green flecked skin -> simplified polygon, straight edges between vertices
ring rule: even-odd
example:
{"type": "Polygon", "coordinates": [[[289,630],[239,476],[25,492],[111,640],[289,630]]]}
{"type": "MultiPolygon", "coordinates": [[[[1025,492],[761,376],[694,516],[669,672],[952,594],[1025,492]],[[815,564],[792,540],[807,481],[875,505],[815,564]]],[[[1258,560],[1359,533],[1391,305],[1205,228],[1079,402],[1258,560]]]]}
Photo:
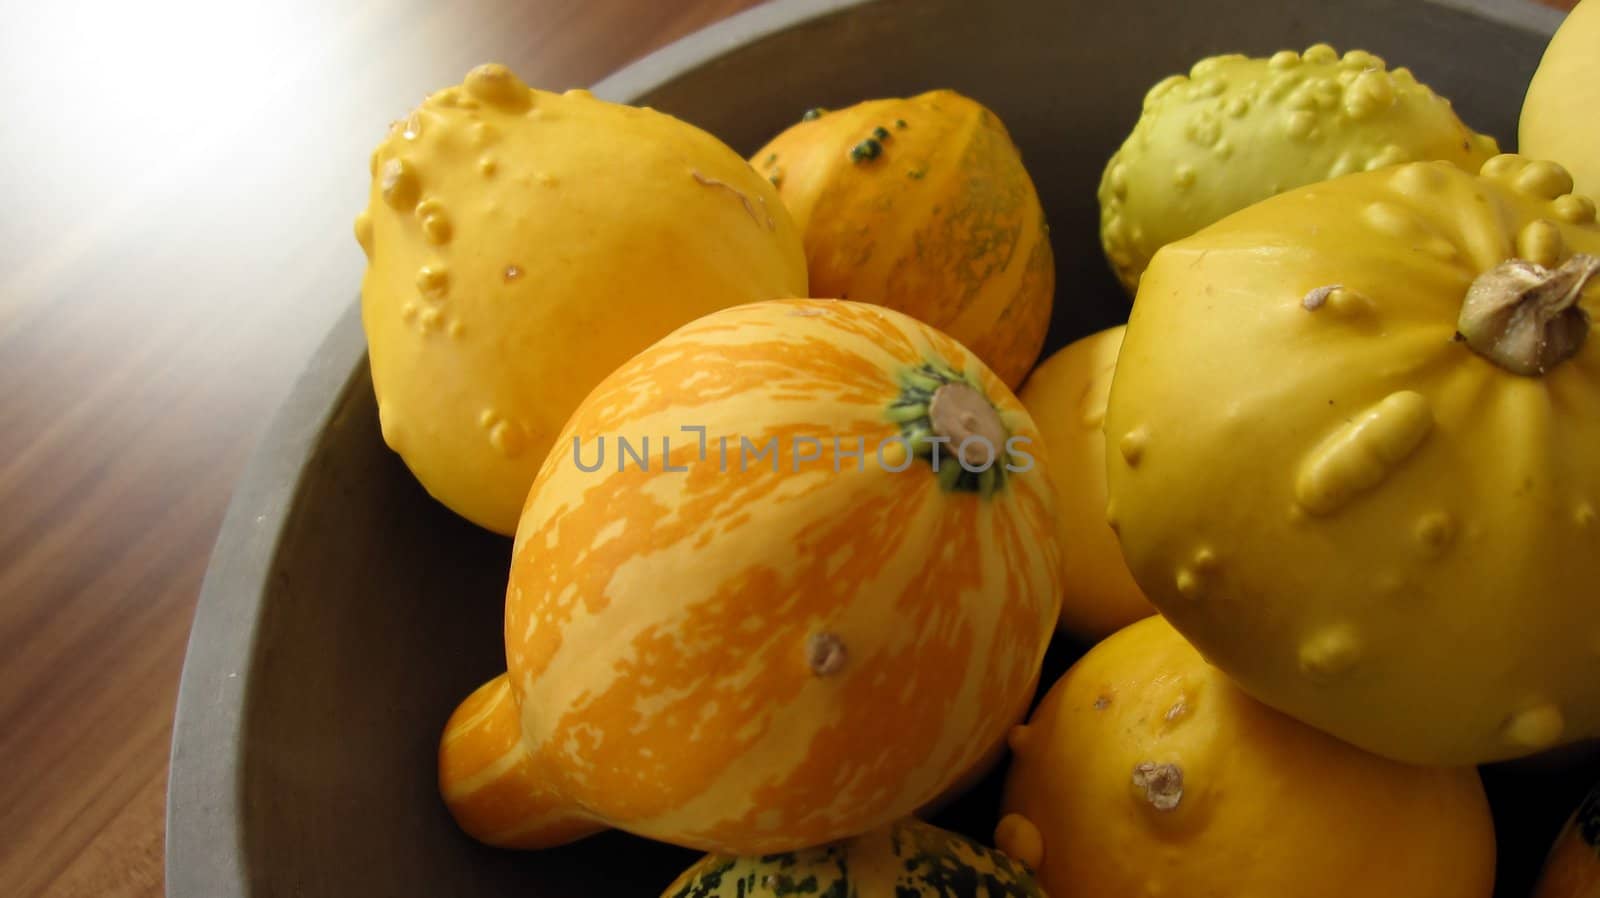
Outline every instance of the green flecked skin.
{"type": "Polygon", "coordinates": [[[886,417],[900,426],[900,437],[912,455],[927,462],[938,477],[942,488],[947,492],[967,491],[988,497],[1005,488],[1008,466],[1017,462],[1005,445],[993,446],[994,451],[1001,454],[983,471],[969,470],[959,462],[957,447],[946,442],[936,461],[937,444],[930,414],[934,395],[940,387],[950,384],[963,384],[982,394],[983,390],[976,377],[952,370],[937,362],[927,360],[922,366],[903,370],[899,378],[903,393],[886,409],[886,417]]]}
{"type": "Polygon", "coordinates": [[[1596,783],[1567,825],[1568,832],[1576,836],[1600,858],[1600,783],[1596,783]]]}
{"type": "Polygon", "coordinates": [[[1099,188],[1102,244],[1109,260],[1131,297],[1154,252],[1254,203],[1290,189],[1352,173],[1410,161],[1445,160],[1473,173],[1499,150],[1493,138],[1476,133],[1460,121],[1449,104],[1404,68],[1387,69],[1383,59],[1358,49],[1341,55],[1324,43],[1300,53],[1284,50],[1266,59],[1234,55],[1215,56],[1196,63],[1188,75],[1174,75],[1153,86],[1144,99],[1142,114],[1130,136],[1108,163],[1099,188]]]}
{"type": "Polygon", "coordinates": [[[1046,898],[1025,866],[1000,852],[979,845],[963,837],[912,819],[907,819],[850,840],[797,852],[746,858],[708,855],[689,869],[663,893],[662,898],[938,898],[1046,898]]]}
{"type": "Polygon", "coordinates": [[[1600,895],[1600,783],[1597,783],[1567,823],[1553,845],[1542,874],[1530,898],[1595,898],[1600,895]]]}

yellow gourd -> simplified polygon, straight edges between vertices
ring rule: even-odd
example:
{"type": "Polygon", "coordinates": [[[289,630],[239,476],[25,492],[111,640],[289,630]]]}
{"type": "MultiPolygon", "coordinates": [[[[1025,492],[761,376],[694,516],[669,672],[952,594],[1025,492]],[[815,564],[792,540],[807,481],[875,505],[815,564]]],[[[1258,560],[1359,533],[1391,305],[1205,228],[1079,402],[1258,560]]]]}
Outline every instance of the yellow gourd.
{"type": "Polygon", "coordinates": [[[1469,764],[1526,755],[1600,733],[1600,601],[1600,339],[1588,339],[1600,300],[1600,236],[1592,200],[1570,193],[1571,179],[1559,165],[1503,154],[1474,175],[1446,163],[1415,163],[1312,185],[1266,200],[1159,252],[1141,281],[1112,388],[1106,422],[1110,510],[1132,571],[1148,597],[1210,659],[1267,704],[1371,751],[1414,763],[1469,764]]]}
{"type": "Polygon", "coordinates": [[[1494,887],[1495,837],[1487,801],[1475,770],[1411,767],[1362,752],[1253,701],[1212,668],[1161,617],[1134,623],[1091,650],[1051,689],[1026,726],[1012,731],[1013,754],[995,843],[1004,851],[1030,865],[1050,898],[1240,898],[1244,896],[1292,896],[1296,898],[1488,898],[1494,887]]]}
{"type": "Polygon", "coordinates": [[[1577,191],[1592,196],[1600,195],[1600,117],[1595,112],[1600,109],[1600,0],[1585,0],[1572,9],[1552,39],[1531,82],[1523,105],[1519,126],[1519,153],[1529,156],[1554,160],[1566,167],[1573,176],[1577,191]]]}
{"type": "Polygon", "coordinates": [[[373,155],[370,204],[356,220],[356,235],[369,259],[362,287],[362,312],[383,435],[431,494],[471,522],[510,535],[534,475],[562,425],[587,392],[616,366],[683,323],[716,309],[776,297],[805,295],[807,285],[799,234],[770,184],[716,138],[667,114],[599,101],[583,90],[557,94],[529,89],[503,66],[485,65],[470,72],[462,85],[435,93],[392,130],[373,155]]]}
{"type": "Polygon", "coordinates": [[[1019,397],[1036,423],[1052,455],[1051,476],[1057,491],[1057,517],[1064,589],[1060,625],[1063,631],[1094,642],[1155,611],[1129,573],[1114,532],[1107,525],[1105,512],[1107,497],[1103,426],[1112,377],[1125,328],[1118,326],[1079,340],[1058,351],[1033,371],[1019,397]]]}
{"type": "Polygon", "coordinates": [[[759,151],[750,160],[772,181],[803,234],[812,294],[883,304],[937,327],[964,343],[1014,390],[1038,358],[1050,319],[1054,288],[1054,264],[1045,221],[1035,188],[1003,123],[984,106],[951,90],[938,90],[907,99],[873,100],[835,111],[813,110],[759,151]]]}
{"type": "Polygon", "coordinates": [[[650,347],[605,379],[574,413],[533,487],[514,542],[504,621],[508,670],[468,698],[448,723],[440,749],[440,789],[460,825],[478,839],[504,847],[546,848],[611,826],[662,841],[735,856],[790,851],[853,836],[903,817],[936,799],[996,755],[1010,726],[1025,714],[1060,607],[1059,565],[1045,452],[1029,416],[1000,380],[956,341],[902,314],[873,304],[785,299],[708,314],[650,347]]]}
{"type": "Polygon", "coordinates": [[[1327,44],[1316,44],[1301,54],[1286,49],[1264,59],[1233,54],[1208,58],[1196,63],[1187,76],[1172,75],[1149,90],[1135,129],[1107,165],[1099,189],[1102,243],[1109,260],[1131,296],[1150,258],[1161,246],[1189,235],[1235,211],[1281,191],[1349,173],[1415,160],[1448,160],[1472,171],[1498,150],[1494,140],[1463,125],[1448,103],[1402,67],[1387,71],[1384,59],[1356,49],[1341,56],[1327,44]]]}

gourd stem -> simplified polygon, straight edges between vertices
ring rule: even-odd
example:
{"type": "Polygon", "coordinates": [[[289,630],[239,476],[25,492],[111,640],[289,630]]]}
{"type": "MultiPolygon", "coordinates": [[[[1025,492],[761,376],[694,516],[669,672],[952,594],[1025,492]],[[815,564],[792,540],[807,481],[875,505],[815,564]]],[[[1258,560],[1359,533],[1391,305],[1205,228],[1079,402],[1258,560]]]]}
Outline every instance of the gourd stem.
{"type": "Polygon", "coordinates": [[[1539,377],[1578,353],[1588,336],[1591,321],[1578,302],[1586,286],[1600,274],[1600,257],[1578,253],[1553,270],[1526,260],[1512,259],[1479,276],[1469,288],[1458,320],[1458,337],[1476,352],[1513,374],[1539,377]]]}
{"type": "Polygon", "coordinates": [[[995,408],[978,390],[965,383],[955,382],[942,385],[934,393],[928,408],[928,415],[933,433],[949,439],[952,453],[965,444],[965,460],[975,467],[991,465],[1005,448],[1006,430],[995,408]]]}

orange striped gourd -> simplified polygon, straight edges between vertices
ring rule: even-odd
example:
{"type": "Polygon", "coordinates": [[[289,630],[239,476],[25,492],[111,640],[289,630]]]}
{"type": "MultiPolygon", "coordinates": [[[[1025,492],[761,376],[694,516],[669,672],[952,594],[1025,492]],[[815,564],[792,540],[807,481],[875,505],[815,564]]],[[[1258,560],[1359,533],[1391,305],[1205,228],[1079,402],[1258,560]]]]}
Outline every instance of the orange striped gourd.
{"type": "Polygon", "coordinates": [[[440,790],[460,826],[479,840],[515,849],[554,846],[609,827],[693,848],[737,855],[793,850],[859,834],[924,807],[991,758],[1027,706],[1058,611],[1060,592],[1052,491],[1034,424],[1006,386],[958,342],[910,318],[878,306],[831,300],[780,300],[713,312],[654,344],[603,381],[574,414],[537,476],[515,538],[504,620],[509,671],[469,696],[446,725],[439,756],[440,790]],[[964,441],[966,464],[952,463],[951,446],[964,441]]]}
{"type": "Polygon", "coordinates": [[[1034,185],[1003,122],[982,104],[953,91],[935,90],[912,98],[872,100],[834,111],[813,110],[755,154],[751,162],[771,180],[802,233],[812,294],[880,303],[932,324],[966,344],[1013,389],[1022,383],[1039,354],[1051,316],[1056,272],[1044,216],[1034,185]]]}

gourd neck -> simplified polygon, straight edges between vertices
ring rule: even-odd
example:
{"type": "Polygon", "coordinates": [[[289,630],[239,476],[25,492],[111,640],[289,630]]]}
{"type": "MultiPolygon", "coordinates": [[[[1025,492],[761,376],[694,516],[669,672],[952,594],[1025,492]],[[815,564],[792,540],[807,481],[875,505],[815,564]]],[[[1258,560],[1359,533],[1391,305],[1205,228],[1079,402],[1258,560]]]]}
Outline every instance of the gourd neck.
{"type": "Polygon", "coordinates": [[[1579,253],[1554,270],[1523,259],[1508,260],[1479,276],[1468,290],[1457,323],[1458,337],[1473,350],[1508,372],[1523,376],[1542,376],[1579,352],[1590,332],[1590,316],[1577,304],[1585,288],[1600,274],[1600,257],[1579,253]]]}

